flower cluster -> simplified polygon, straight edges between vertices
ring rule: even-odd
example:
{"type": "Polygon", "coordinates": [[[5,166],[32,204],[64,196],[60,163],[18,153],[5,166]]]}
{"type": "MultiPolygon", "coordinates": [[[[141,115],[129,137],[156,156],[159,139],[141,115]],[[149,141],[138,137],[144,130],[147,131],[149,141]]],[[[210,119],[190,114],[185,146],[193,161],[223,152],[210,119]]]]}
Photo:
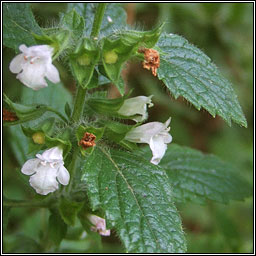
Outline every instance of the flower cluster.
{"type": "MultiPolygon", "coordinates": [[[[21,52],[11,62],[9,67],[11,72],[16,73],[19,80],[28,87],[34,90],[38,90],[47,86],[46,78],[55,84],[60,81],[59,72],[52,63],[52,58],[54,49],[48,45],[39,45],[28,47],[21,44],[19,48],[21,52]]],[[[59,147],[54,147],[47,150],[41,154],[37,154],[36,158],[28,160],[22,167],[21,172],[27,175],[31,175],[29,182],[36,192],[42,195],[46,195],[58,189],[58,184],[67,185],[69,182],[70,176],[68,171],[64,166],[62,151],[59,147]]],[[[169,133],[170,117],[165,123],[153,122],[139,125],[132,129],[125,135],[124,139],[134,143],[144,143],[148,144],[152,152],[152,156],[151,163],[157,165],[161,160],[164,155],[167,148],[167,144],[172,141],[172,137],[169,133]]],[[[140,96],[124,100],[123,104],[117,112],[118,115],[129,118],[140,124],[145,121],[148,117],[147,107],[153,107],[152,96],[140,96]]],[[[106,229],[105,220],[92,214],[89,218],[95,227],[93,229],[103,235],[109,235],[110,231],[106,229]]],[[[79,144],[86,148],[95,146],[95,135],[89,133],[85,133],[79,144]]],[[[151,55],[156,52],[152,51],[144,51],[146,58],[144,65],[148,64],[155,76],[159,63],[155,61],[153,66],[153,60],[151,55]]],[[[44,144],[44,139],[40,133],[35,133],[32,137],[34,142],[38,144],[44,144]]],[[[6,111],[6,116],[9,115],[10,120],[16,118],[6,111]]],[[[154,60],[158,60],[158,54],[154,60]]]]}

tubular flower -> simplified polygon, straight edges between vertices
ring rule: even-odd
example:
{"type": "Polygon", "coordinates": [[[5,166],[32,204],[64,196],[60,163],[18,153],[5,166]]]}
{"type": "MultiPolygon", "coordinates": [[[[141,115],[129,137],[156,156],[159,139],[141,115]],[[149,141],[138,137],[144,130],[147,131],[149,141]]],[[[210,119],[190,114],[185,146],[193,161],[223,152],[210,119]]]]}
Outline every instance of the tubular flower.
{"type": "Polygon", "coordinates": [[[68,170],[64,166],[62,151],[59,147],[53,147],[43,152],[43,154],[37,154],[36,158],[26,161],[21,170],[22,174],[31,175],[29,182],[31,186],[35,189],[38,194],[45,195],[49,193],[53,192],[58,189],[58,182],[66,186],[69,182],[70,176],[68,170]]]}
{"type": "Polygon", "coordinates": [[[45,77],[52,82],[56,83],[60,82],[59,72],[56,68],[52,63],[53,48],[47,45],[39,45],[28,47],[27,48],[24,44],[19,46],[19,49],[22,53],[13,58],[9,66],[10,71],[19,75],[15,77],[28,87],[34,90],[38,90],[42,88],[47,87],[47,83],[45,77]]]}
{"type": "Polygon", "coordinates": [[[118,114],[125,116],[132,116],[136,115],[132,120],[136,121],[137,122],[141,122],[147,119],[148,115],[147,110],[147,104],[149,108],[153,106],[153,103],[151,102],[151,98],[154,96],[152,95],[148,97],[144,96],[140,96],[131,98],[124,101],[124,103],[118,111],[118,114]]]}
{"type": "Polygon", "coordinates": [[[89,220],[93,225],[91,228],[92,231],[94,232],[98,232],[100,235],[105,236],[110,236],[110,230],[107,230],[106,228],[106,224],[105,219],[102,218],[98,216],[92,214],[88,214],[87,216],[89,220]]]}
{"type": "Polygon", "coordinates": [[[132,142],[139,143],[145,143],[149,144],[151,150],[153,155],[151,162],[152,163],[156,165],[159,164],[160,161],[164,155],[167,148],[167,144],[171,142],[172,141],[172,137],[169,133],[170,127],[168,127],[170,123],[171,119],[170,117],[165,123],[157,122],[151,122],[137,127],[131,130],[126,134],[125,139],[132,142]]]}

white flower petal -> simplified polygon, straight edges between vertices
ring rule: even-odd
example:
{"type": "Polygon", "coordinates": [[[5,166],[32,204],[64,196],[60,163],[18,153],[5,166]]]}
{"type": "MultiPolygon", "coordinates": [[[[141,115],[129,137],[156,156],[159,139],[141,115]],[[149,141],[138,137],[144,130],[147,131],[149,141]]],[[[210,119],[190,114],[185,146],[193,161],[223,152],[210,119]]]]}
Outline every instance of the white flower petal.
{"type": "Polygon", "coordinates": [[[46,164],[48,165],[40,165],[35,174],[31,176],[29,181],[31,186],[35,189],[37,193],[44,195],[46,195],[51,192],[53,192],[58,189],[58,183],[56,179],[57,174],[57,170],[53,168],[51,168],[50,164],[46,164]]]}
{"type": "Polygon", "coordinates": [[[22,67],[26,62],[26,60],[24,58],[24,54],[20,54],[16,56],[12,59],[12,60],[9,66],[10,71],[13,73],[17,73],[21,72],[23,68],[22,67]]]}
{"type": "Polygon", "coordinates": [[[112,231],[105,229],[107,230],[100,230],[99,233],[100,235],[105,236],[110,236],[111,232],[112,231]]]}
{"type": "Polygon", "coordinates": [[[45,66],[39,63],[35,63],[31,64],[32,63],[25,63],[27,64],[23,65],[23,71],[19,74],[17,75],[17,79],[18,79],[24,84],[28,87],[35,90],[39,90],[40,89],[48,86],[44,78],[45,70],[45,66]]]}
{"type": "Polygon", "coordinates": [[[60,184],[61,183],[62,185],[66,185],[68,184],[70,179],[70,175],[68,171],[64,166],[65,165],[61,165],[58,170],[57,178],[60,184]]]}
{"type": "Polygon", "coordinates": [[[110,230],[107,230],[106,227],[106,223],[105,219],[100,217],[96,215],[90,214],[87,215],[87,216],[89,220],[94,226],[92,227],[91,228],[92,231],[97,232],[101,235],[106,236],[110,236],[110,230]]]}
{"type": "Polygon", "coordinates": [[[166,129],[166,125],[160,122],[151,122],[137,127],[128,132],[125,137],[126,140],[137,143],[150,143],[150,139],[165,129],[166,129]]]}
{"type": "Polygon", "coordinates": [[[152,95],[148,97],[144,96],[141,96],[135,97],[125,100],[123,104],[119,110],[118,111],[119,114],[125,116],[132,116],[137,115],[139,116],[132,119],[135,121],[142,121],[146,119],[148,115],[147,114],[147,104],[149,104],[149,107],[153,106],[152,102],[151,101],[152,95]]]}
{"type": "Polygon", "coordinates": [[[48,45],[35,45],[37,46],[32,46],[28,48],[27,49],[24,53],[25,53],[29,56],[36,56],[45,60],[51,60],[51,57],[53,52],[53,48],[48,45]]]}
{"type": "Polygon", "coordinates": [[[19,48],[22,53],[16,56],[11,62],[9,67],[11,72],[19,74],[15,77],[18,79],[24,84],[28,87],[34,90],[38,90],[44,88],[48,86],[45,77],[47,77],[50,81],[57,84],[60,80],[58,71],[55,66],[52,65],[52,56],[54,49],[48,45],[38,45],[27,47],[23,43],[19,48]]]}
{"type": "Polygon", "coordinates": [[[151,163],[158,165],[160,161],[164,155],[167,148],[167,146],[164,142],[164,138],[161,136],[157,135],[153,137],[152,137],[150,141],[150,148],[152,152],[153,156],[151,160],[151,163]]]}
{"type": "Polygon", "coordinates": [[[50,64],[47,67],[46,73],[45,75],[51,82],[55,83],[59,83],[60,81],[59,73],[57,69],[54,65],[50,64]]]}
{"type": "Polygon", "coordinates": [[[26,175],[31,175],[36,172],[36,170],[40,162],[40,160],[36,158],[32,159],[31,159],[27,161],[26,161],[22,167],[21,172],[26,175]]]}
{"type": "Polygon", "coordinates": [[[23,44],[19,46],[19,50],[22,52],[26,54],[28,53],[28,49],[30,49],[25,45],[23,44]]]}
{"type": "Polygon", "coordinates": [[[63,158],[62,153],[63,155],[63,150],[61,148],[57,147],[54,147],[44,151],[42,155],[38,154],[35,156],[43,161],[52,162],[57,161],[61,161],[62,163],[63,158]]]}

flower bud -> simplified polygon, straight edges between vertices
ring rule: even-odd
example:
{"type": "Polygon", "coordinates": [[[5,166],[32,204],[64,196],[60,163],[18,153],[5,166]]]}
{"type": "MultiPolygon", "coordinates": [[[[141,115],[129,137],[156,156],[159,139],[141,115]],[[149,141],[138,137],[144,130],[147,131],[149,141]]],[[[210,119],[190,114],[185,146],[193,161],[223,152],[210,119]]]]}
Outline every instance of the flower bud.
{"type": "Polygon", "coordinates": [[[89,56],[87,54],[83,54],[83,55],[77,58],[77,62],[82,66],[86,66],[90,65],[91,60],[89,56]]]}
{"type": "Polygon", "coordinates": [[[109,64],[113,64],[117,62],[118,56],[115,52],[114,50],[110,51],[104,53],[104,57],[105,63],[109,64]]]}
{"type": "Polygon", "coordinates": [[[45,142],[45,137],[44,133],[40,132],[37,132],[33,134],[32,137],[34,143],[39,144],[44,144],[45,142]]]}

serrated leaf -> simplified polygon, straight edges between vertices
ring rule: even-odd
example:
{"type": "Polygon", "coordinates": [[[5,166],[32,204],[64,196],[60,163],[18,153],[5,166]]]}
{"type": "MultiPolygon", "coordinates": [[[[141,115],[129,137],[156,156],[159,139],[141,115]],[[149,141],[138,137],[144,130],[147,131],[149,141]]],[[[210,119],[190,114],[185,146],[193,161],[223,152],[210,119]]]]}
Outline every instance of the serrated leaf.
{"type": "Polygon", "coordinates": [[[62,219],[60,215],[57,211],[51,211],[51,214],[49,218],[48,231],[48,233],[50,240],[54,242],[56,246],[60,246],[59,245],[63,238],[65,238],[67,231],[67,226],[62,219]]]}
{"type": "Polygon", "coordinates": [[[156,46],[160,49],[160,66],[157,71],[159,79],[163,81],[175,98],[182,96],[191,103],[199,110],[203,107],[205,109],[214,117],[217,114],[223,118],[231,126],[231,120],[247,128],[247,123],[234,91],[230,82],[224,78],[217,68],[205,54],[182,37],[177,35],[164,33],[161,36],[156,46]]]}
{"type": "Polygon", "coordinates": [[[186,202],[187,201],[191,201],[197,203],[203,203],[207,200],[213,200],[222,203],[226,203],[232,200],[242,200],[251,195],[252,193],[252,187],[240,176],[238,172],[234,172],[232,166],[224,162],[214,155],[210,155],[204,154],[199,151],[174,144],[169,145],[165,155],[161,161],[160,166],[165,169],[171,183],[176,201],[186,202]]]}
{"type": "MultiPolygon", "coordinates": [[[[124,9],[119,3],[108,3],[105,11],[101,27],[100,35],[108,36],[109,35],[114,31],[119,30],[126,25],[126,19],[127,19],[125,10],[124,9]]],[[[67,10],[69,11],[73,9],[73,8],[85,19],[85,23],[84,36],[89,37],[91,33],[92,27],[97,6],[97,3],[68,3],[68,7],[67,10]]]]}
{"type": "Polygon", "coordinates": [[[147,253],[160,253],[167,252],[172,253],[183,252],[186,250],[185,239],[182,230],[180,218],[174,205],[172,200],[171,189],[165,173],[159,168],[142,159],[131,153],[114,150],[110,153],[103,149],[95,148],[94,152],[87,160],[82,170],[84,174],[81,179],[86,183],[88,190],[88,195],[93,209],[102,208],[105,212],[108,227],[115,227],[128,252],[147,253]]]}
{"type": "Polygon", "coordinates": [[[36,34],[41,34],[41,30],[35,20],[30,7],[30,4],[26,3],[3,3],[3,44],[8,47],[15,49],[16,52],[18,52],[18,47],[22,44],[26,44],[27,46],[36,45],[36,41],[32,35],[32,32],[36,34]]]}
{"type": "Polygon", "coordinates": [[[83,203],[72,201],[69,200],[62,197],[59,204],[59,211],[62,218],[67,225],[72,225],[72,227],[75,223],[76,217],[78,213],[81,209],[83,205],[83,203]]]}

